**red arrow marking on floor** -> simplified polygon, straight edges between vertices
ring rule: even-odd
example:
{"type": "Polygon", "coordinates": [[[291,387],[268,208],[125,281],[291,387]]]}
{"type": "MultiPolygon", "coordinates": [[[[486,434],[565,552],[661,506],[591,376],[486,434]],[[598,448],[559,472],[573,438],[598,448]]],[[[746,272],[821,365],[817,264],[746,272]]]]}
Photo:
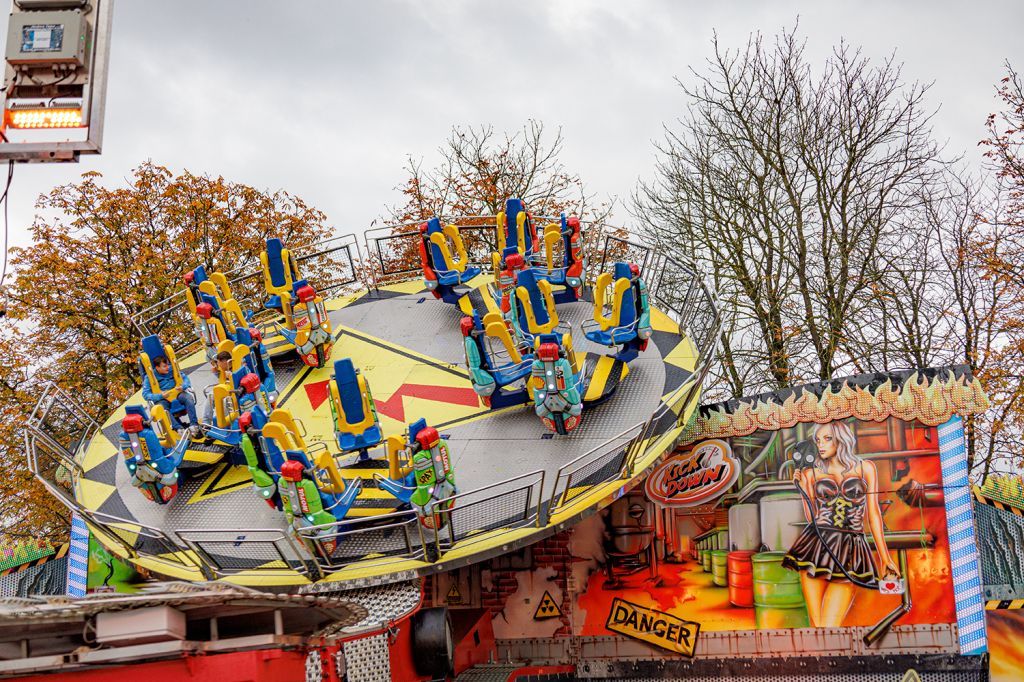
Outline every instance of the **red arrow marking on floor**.
{"type": "Polygon", "coordinates": [[[313,410],[319,408],[328,398],[328,380],[303,385],[310,403],[313,410]]]}
{"type": "Polygon", "coordinates": [[[392,396],[385,401],[374,400],[377,412],[405,423],[405,414],[403,402],[403,397],[410,397],[470,407],[479,407],[479,401],[478,396],[472,388],[466,388],[413,384],[403,384],[392,396]]]}
{"type": "MultiPolygon", "coordinates": [[[[386,401],[374,400],[375,406],[379,414],[385,415],[401,422],[405,421],[403,398],[408,397],[471,407],[479,406],[478,396],[471,388],[451,387],[415,384],[404,384],[386,401]]],[[[313,410],[318,409],[328,398],[328,380],[303,385],[313,410]]]]}

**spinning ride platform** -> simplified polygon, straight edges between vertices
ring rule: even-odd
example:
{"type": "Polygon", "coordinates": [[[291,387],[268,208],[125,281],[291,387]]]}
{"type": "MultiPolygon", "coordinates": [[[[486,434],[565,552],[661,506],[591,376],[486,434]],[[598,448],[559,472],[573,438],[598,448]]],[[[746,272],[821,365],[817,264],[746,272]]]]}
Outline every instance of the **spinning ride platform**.
{"type": "MultiPolygon", "coordinates": [[[[144,404],[138,393],[72,446],[58,448],[58,438],[43,439],[47,411],[62,409],[75,413],[72,401],[54,388],[39,404],[27,437],[33,470],[54,493],[85,518],[97,538],[112,551],[142,567],[172,578],[191,580],[217,579],[266,588],[304,585],[306,590],[332,590],[393,582],[469,564],[516,549],[562,529],[606,506],[633,486],[669,450],[697,405],[705,363],[700,352],[712,339],[696,344],[652,298],[652,342],[629,365],[628,376],[598,376],[592,382],[618,385],[608,399],[585,409],[580,426],[565,436],[550,433],[534,413],[532,404],[489,410],[474,392],[465,365],[459,308],[434,299],[419,279],[333,298],[326,303],[335,338],[330,362],[320,369],[278,359],[274,363],[279,393],[276,403],[301,421],[306,442],[337,452],[328,386],[334,359],[351,358],[370,385],[383,433],[402,434],[408,423],[423,417],[448,441],[459,492],[443,528],[426,529],[413,513],[377,485],[375,476],[388,473],[383,446],[370,451],[370,460],[337,456],[343,478],[362,478],[359,497],[345,519],[331,529],[334,545],[327,551],[310,537],[293,535],[283,515],[255,496],[248,469],[221,461],[190,475],[167,506],[154,504],[132,486],[117,444],[126,405],[144,404]]],[[[573,328],[576,354],[598,357],[609,350],[586,340],[579,326],[593,314],[589,292],[580,301],[558,305],[559,317],[573,328]]],[[[180,359],[181,368],[198,388],[213,382],[202,351],[180,359]]],[[[482,275],[467,284],[482,288],[490,278],[482,275]]]]}

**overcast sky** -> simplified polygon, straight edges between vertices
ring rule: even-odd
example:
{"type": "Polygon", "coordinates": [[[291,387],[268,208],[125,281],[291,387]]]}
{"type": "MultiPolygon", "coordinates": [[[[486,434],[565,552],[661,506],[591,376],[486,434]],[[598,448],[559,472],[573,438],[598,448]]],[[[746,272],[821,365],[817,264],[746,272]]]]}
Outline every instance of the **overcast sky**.
{"type": "Polygon", "coordinates": [[[97,169],[115,186],[142,160],[297,194],[326,212],[339,233],[361,231],[400,198],[394,188],[402,181],[406,156],[422,158],[430,165],[452,125],[492,124],[498,131],[516,131],[531,117],[564,131],[564,163],[601,197],[627,198],[639,177],[650,177],[655,157],[652,142],[683,111],[684,97],[673,81],[710,56],[713,30],[725,46],[742,47],[751,31],[773,35],[798,20],[812,63],[821,64],[842,37],[879,61],[895,50],[908,80],[935,81],[928,102],[938,109],[935,132],[955,152],[977,161],[985,116],[997,106],[992,93],[1007,58],[1024,69],[1020,32],[1024,22],[1024,1],[845,2],[748,0],[743,2],[520,0],[516,2],[377,0],[117,0],[114,18],[104,153],[75,164],[21,165],[16,170],[10,202],[11,244],[24,243],[38,193],[97,169]]]}

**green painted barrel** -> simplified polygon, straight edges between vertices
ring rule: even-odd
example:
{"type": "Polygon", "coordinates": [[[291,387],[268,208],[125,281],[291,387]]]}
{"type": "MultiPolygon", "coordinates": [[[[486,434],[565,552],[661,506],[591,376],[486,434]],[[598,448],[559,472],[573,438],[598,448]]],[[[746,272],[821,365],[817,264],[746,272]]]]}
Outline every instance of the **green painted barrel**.
{"type": "Polygon", "coordinates": [[[728,583],[728,557],[729,551],[725,549],[711,551],[711,557],[713,584],[722,587],[727,587],[728,583]]]}
{"type": "Polygon", "coordinates": [[[709,549],[705,549],[702,560],[703,566],[703,570],[710,573],[712,570],[712,565],[711,561],[714,550],[709,549]]]}
{"type": "Polygon", "coordinates": [[[752,558],[753,590],[756,625],[760,629],[801,628],[809,627],[809,623],[804,596],[802,592],[799,573],[782,567],[783,551],[756,553],[752,558]]]}
{"type": "Polygon", "coordinates": [[[729,541],[729,536],[728,529],[726,528],[716,532],[716,542],[717,544],[716,549],[723,550],[730,550],[729,541]]]}

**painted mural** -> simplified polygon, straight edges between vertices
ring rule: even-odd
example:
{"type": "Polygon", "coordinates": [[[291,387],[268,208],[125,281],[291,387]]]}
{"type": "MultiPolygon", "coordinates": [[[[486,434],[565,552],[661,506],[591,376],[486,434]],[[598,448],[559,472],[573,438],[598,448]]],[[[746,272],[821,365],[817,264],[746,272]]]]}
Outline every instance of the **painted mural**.
{"type": "Polygon", "coordinates": [[[1020,610],[994,610],[987,613],[990,654],[990,682],[1018,682],[1021,678],[1021,661],[1024,656],[1024,613],[1020,610]]]}
{"type": "Polygon", "coordinates": [[[480,567],[434,578],[434,604],[446,603],[450,593],[492,612],[495,637],[504,639],[566,636],[600,637],[617,634],[645,642],[670,654],[693,655],[701,633],[817,627],[859,627],[868,643],[882,638],[891,626],[957,624],[938,429],[953,416],[981,412],[988,403],[978,383],[962,367],[864,375],[701,407],[676,450],[647,472],[643,480],[600,512],[565,532],[480,567]]]}
{"type": "Polygon", "coordinates": [[[910,599],[909,613],[900,613],[900,624],[951,623],[955,617],[936,427],[890,417],[878,423],[848,418],[824,423],[804,423],[775,431],[756,430],[747,435],[698,441],[683,448],[653,471],[644,486],[614,502],[598,522],[574,530],[571,553],[586,569],[586,588],[578,600],[575,620],[580,635],[602,634],[612,599],[622,599],[699,623],[704,631],[878,625],[910,599]],[[723,490],[720,484],[734,470],[734,484],[723,490]],[[600,533],[600,543],[584,535],[600,533]]]}

